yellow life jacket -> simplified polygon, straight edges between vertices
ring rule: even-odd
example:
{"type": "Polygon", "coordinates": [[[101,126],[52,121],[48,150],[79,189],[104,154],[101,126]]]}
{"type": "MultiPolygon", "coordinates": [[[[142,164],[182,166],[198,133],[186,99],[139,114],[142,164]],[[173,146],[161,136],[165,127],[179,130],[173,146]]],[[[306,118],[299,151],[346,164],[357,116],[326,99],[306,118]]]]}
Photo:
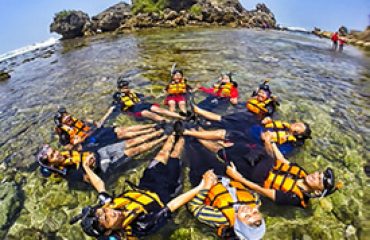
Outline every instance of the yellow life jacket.
{"type": "Polygon", "coordinates": [[[154,206],[158,208],[162,208],[165,206],[160,199],[157,194],[152,192],[138,189],[134,189],[136,190],[131,190],[124,193],[119,197],[115,198],[112,203],[103,206],[108,208],[113,209],[121,210],[126,213],[125,219],[122,224],[122,228],[127,235],[130,236],[132,235],[132,230],[129,225],[142,213],[149,213],[151,208],[154,206]]]}
{"type": "Polygon", "coordinates": [[[168,94],[185,94],[187,91],[187,85],[184,81],[180,81],[182,82],[176,83],[172,82],[168,85],[167,90],[168,94]]]}
{"type": "Polygon", "coordinates": [[[74,138],[75,136],[79,136],[82,140],[85,140],[88,136],[91,129],[89,126],[88,126],[82,121],[72,117],[73,121],[72,125],[68,126],[70,125],[62,124],[63,125],[59,128],[61,129],[67,133],[69,135],[70,141],[71,144],[75,144],[74,142],[74,138]]]}
{"type": "Polygon", "coordinates": [[[234,205],[237,204],[250,205],[253,207],[260,204],[258,196],[250,191],[241,183],[236,181],[230,180],[228,186],[224,186],[221,181],[214,186],[210,189],[207,196],[203,202],[207,205],[212,206],[220,210],[227,219],[230,225],[226,226],[222,226],[218,227],[217,232],[218,236],[223,236],[223,232],[228,228],[233,227],[235,222],[235,214],[234,205]],[[234,200],[233,196],[226,187],[235,188],[237,201],[234,200]]]}
{"type": "Polygon", "coordinates": [[[75,165],[77,170],[79,168],[83,161],[86,161],[86,158],[92,154],[94,153],[88,152],[69,151],[64,151],[60,153],[65,159],[65,161],[60,165],[64,167],[71,166],[75,165]]]}
{"type": "Polygon", "coordinates": [[[141,102],[140,98],[138,97],[136,93],[130,91],[129,93],[122,93],[121,96],[121,102],[123,106],[122,109],[124,111],[128,110],[129,108],[133,106],[137,103],[141,102]]]}
{"type": "Polygon", "coordinates": [[[276,143],[278,144],[282,144],[286,142],[295,142],[297,141],[296,137],[289,132],[290,126],[290,124],[286,122],[280,121],[271,121],[271,122],[264,125],[265,129],[271,130],[275,132],[277,134],[271,140],[276,143]]]}
{"type": "Polygon", "coordinates": [[[269,98],[266,100],[262,102],[258,101],[255,97],[248,99],[246,106],[249,111],[256,114],[263,114],[268,113],[268,110],[266,108],[267,105],[273,101],[271,98],[269,98]]]}
{"type": "Polygon", "coordinates": [[[296,165],[292,164],[287,164],[282,162],[278,160],[275,165],[273,169],[269,173],[267,178],[264,182],[264,188],[279,190],[292,193],[299,197],[301,201],[301,206],[306,208],[307,204],[306,199],[304,194],[302,190],[297,185],[297,181],[304,178],[308,174],[302,168],[296,165]]]}
{"type": "Polygon", "coordinates": [[[214,93],[222,97],[230,97],[231,95],[231,90],[233,89],[234,85],[233,83],[229,82],[230,83],[220,84],[215,84],[214,87],[214,93]]]}

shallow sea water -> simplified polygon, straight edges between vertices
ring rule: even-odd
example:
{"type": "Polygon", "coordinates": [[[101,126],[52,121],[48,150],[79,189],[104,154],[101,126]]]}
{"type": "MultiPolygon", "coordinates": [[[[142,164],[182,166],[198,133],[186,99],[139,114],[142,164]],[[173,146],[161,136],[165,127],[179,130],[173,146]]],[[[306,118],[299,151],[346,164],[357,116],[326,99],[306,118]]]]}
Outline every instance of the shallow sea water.
{"type": "MultiPolygon", "coordinates": [[[[175,61],[183,70],[190,84],[202,83],[209,86],[221,71],[232,71],[239,86],[242,101],[246,99],[255,88],[266,78],[271,78],[270,86],[281,102],[279,113],[282,119],[305,120],[313,127],[313,139],[307,142],[301,152],[289,160],[299,163],[310,172],[330,166],[335,169],[337,176],[345,185],[344,189],[325,199],[315,200],[308,210],[275,207],[268,202],[262,211],[266,214],[267,230],[266,239],[366,239],[369,235],[368,209],[369,201],[367,181],[364,166],[369,164],[370,128],[370,59],[363,51],[347,46],[342,54],[330,52],[330,41],[309,35],[285,32],[222,28],[216,29],[189,29],[174,30],[150,30],[119,36],[106,35],[88,39],[79,39],[63,42],[55,46],[55,53],[48,58],[41,58],[13,67],[11,80],[0,83],[0,161],[2,170],[0,177],[1,182],[16,182],[22,197],[19,201],[21,212],[10,220],[7,228],[0,231],[10,239],[81,239],[85,237],[78,226],[69,226],[67,222],[71,216],[79,212],[82,206],[93,203],[96,196],[93,191],[70,190],[65,182],[47,181],[37,173],[33,155],[41,143],[50,142],[56,145],[57,139],[51,134],[53,126],[52,117],[58,106],[65,106],[78,117],[96,119],[103,115],[111,103],[117,77],[123,74],[132,81],[132,85],[145,94],[160,95],[169,77],[169,70],[175,61]]],[[[183,207],[174,218],[174,223],[169,224],[159,233],[146,239],[216,239],[212,230],[196,222],[183,207]]],[[[137,182],[146,165],[149,154],[132,163],[110,187],[117,192],[122,191],[126,178],[137,182]]],[[[129,117],[120,117],[115,124],[122,125],[135,124],[129,117]]],[[[186,190],[190,186],[186,180],[186,190]]]]}

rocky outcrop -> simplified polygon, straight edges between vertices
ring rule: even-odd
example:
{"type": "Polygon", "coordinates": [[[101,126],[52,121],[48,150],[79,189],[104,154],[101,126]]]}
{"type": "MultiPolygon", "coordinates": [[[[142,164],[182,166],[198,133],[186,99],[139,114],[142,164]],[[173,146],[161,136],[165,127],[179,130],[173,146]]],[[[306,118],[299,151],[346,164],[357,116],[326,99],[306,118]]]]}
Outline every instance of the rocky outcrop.
{"type": "Polygon", "coordinates": [[[107,9],[101,13],[93,17],[92,16],[92,21],[95,28],[98,32],[100,30],[104,32],[116,30],[120,25],[125,23],[126,20],[132,17],[131,9],[131,5],[127,4],[128,3],[121,2],[107,9]]]}
{"type": "Polygon", "coordinates": [[[2,71],[0,71],[0,81],[4,81],[10,79],[11,77],[9,73],[2,71]]]}
{"type": "Polygon", "coordinates": [[[274,15],[265,4],[257,4],[256,10],[246,11],[238,0],[144,0],[133,0],[132,5],[122,2],[111,7],[99,14],[93,17],[91,21],[85,13],[78,11],[64,11],[57,14],[51,26],[51,31],[62,34],[64,38],[71,38],[84,35],[89,36],[97,33],[115,31],[118,33],[142,28],[159,27],[172,27],[192,25],[208,26],[209,25],[228,25],[234,27],[248,27],[271,28],[276,28],[276,21],[274,15]]]}
{"type": "Polygon", "coordinates": [[[50,30],[51,32],[55,32],[62,35],[64,39],[66,39],[78,37],[83,36],[85,32],[89,32],[91,27],[91,22],[89,16],[85,13],[81,11],[61,11],[55,15],[53,22],[50,26],[50,30]]]}
{"type": "MultiPolygon", "coordinates": [[[[341,32],[341,38],[342,38],[349,44],[360,47],[368,51],[370,51],[370,26],[367,27],[365,31],[361,32],[362,31],[356,31],[352,30],[347,34],[345,33],[349,31],[343,26],[337,31],[341,32]]],[[[333,32],[325,31],[321,31],[321,29],[317,28],[316,28],[311,32],[314,34],[320,37],[329,38],[329,40],[334,33],[333,32]]]]}

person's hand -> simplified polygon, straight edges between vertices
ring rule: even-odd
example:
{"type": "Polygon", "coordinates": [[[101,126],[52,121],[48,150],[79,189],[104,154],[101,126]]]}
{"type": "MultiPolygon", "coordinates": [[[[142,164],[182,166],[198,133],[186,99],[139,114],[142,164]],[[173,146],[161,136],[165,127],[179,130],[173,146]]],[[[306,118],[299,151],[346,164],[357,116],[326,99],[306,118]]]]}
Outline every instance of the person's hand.
{"type": "Polygon", "coordinates": [[[272,132],[267,132],[269,131],[261,133],[261,137],[262,141],[267,142],[271,142],[274,136],[274,133],[272,132]]]}
{"type": "Polygon", "coordinates": [[[82,163],[84,168],[88,167],[92,167],[95,166],[96,160],[94,154],[89,154],[91,155],[88,155],[84,161],[82,163]]]}
{"type": "Polygon", "coordinates": [[[267,124],[271,122],[272,122],[272,119],[270,117],[266,117],[260,122],[264,125],[267,124]]]}
{"type": "Polygon", "coordinates": [[[212,168],[211,170],[209,170],[203,174],[203,178],[201,184],[202,189],[208,189],[208,190],[212,187],[217,184],[218,180],[217,176],[216,175],[213,170],[212,168]]]}
{"type": "Polygon", "coordinates": [[[244,177],[238,172],[238,171],[236,167],[233,163],[232,161],[230,164],[230,166],[228,166],[226,170],[226,174],[230,177],[236,180],[238,180],[244,177]]]}
{"type": "Polygon", "coordinates": [[[80,136],[76,135],[73,137],[73,144],[76,144],[74,145],[81,143],[82,142],[82,138],[80,136]]]}

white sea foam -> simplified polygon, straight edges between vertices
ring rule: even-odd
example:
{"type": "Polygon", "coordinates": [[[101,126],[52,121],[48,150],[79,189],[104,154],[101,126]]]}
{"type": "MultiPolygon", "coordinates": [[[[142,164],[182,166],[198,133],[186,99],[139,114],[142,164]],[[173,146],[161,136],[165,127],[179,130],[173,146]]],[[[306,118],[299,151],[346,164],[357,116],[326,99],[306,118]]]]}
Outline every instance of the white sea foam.
{"type": "Polygon", "coordinates": [[[310,32],[308,30],[302,27],[287,27],[288,30],[293,31],[306,32],[310,32]]]}
{"type": "Polygon", "coordinates": [[[0,55],[0,62],[13,57],[24,54],[28,52],[35,51],[33,50],[44,48],[51,46],[55,44],[60,40],[56,39],[58,38],[52,37],[47,40],[43,42],[37,43],[30,45],[14,50],[8,52],[0,55]]]}

